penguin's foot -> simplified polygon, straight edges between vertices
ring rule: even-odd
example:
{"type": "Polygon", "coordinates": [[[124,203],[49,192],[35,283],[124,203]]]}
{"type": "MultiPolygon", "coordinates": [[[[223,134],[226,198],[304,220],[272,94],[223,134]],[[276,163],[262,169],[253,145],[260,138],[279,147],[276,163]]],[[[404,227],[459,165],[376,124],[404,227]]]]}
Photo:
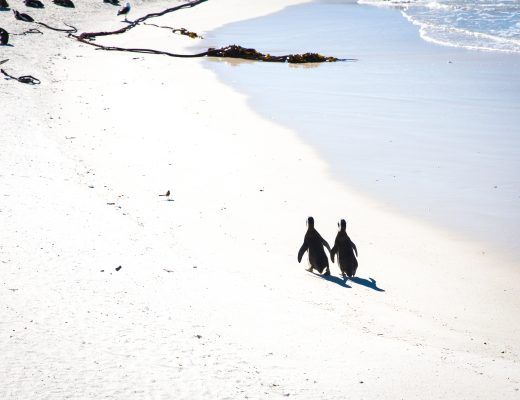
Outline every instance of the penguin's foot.
{"type": "Polygon", "coordinates": [[[328,268],[323,274],[323,275],[328,276],[330,275],[330,271],[328,268]]]}
{"type": "Polygon", "coordinates": [[[306,271],[311,272],[312,272],[313,268],[312,266],[307,269],[306,270],[306,271]]]}

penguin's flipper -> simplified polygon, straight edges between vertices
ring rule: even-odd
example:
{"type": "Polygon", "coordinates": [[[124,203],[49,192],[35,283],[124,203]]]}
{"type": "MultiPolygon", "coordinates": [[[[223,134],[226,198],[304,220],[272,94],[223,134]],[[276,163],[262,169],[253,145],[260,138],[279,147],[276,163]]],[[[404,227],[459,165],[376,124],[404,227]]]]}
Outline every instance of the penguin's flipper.
{"type": "Polygon", "coordinates": [[[300,249],[298,253],[298,262],[300,263],[302,258],[304,254],[308,249],[308,244],[304,242],[300,249]]]}
{"type": "Polygon", "coordinates": [[[331,249],[329,245],[325,239],[321,238],[323,246],[324,245],[328,250],[330,254],[331,250],[331,249]]]}
{"type": "Polygon", "coordinates": [[[334,264],[335,253],[337,252],[337,245],[335,244],[333,248],[330,251],[331,260],[334,264]]]}
{"type": "Polygon", "coordinates": [[[351,241],[352,247],[355,253],[356,257],[357,259],[358,257],[358,253],[356,245],[355,246],[354,242],[351,241]]]}

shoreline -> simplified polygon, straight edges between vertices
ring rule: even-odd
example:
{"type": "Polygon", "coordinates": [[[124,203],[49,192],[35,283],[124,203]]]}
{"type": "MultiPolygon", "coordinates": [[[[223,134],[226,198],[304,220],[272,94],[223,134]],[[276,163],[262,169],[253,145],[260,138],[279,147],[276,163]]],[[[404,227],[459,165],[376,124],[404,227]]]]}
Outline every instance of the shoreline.
{"type": "MultiPolygon", "coordinates": [[[[513,398],[517,395],[520,346],[516,271],[495,266],[497,258],[387,210],[379,203],[335,182],[315,148],[303,142],[297,133],[259,116],[247,103],[247,97],[224,84],[198,60],[174,60],[163,57],[101,52],[75,44],[54,50],[41,88],[5,81],[0,90],[14,99],[6,105],[6,133],[1,140],[7,150],[0,158],[2,187],[6,188],[0,204],[1,216],[6,222],[1,235],[3,279],[0,343],[4,354],[0,367],[9,378],[0,392],[6,398],[82,397],[141,398],[265,398],[280,397],[344,399],[346,393],[355,397],[421,397],[426,391],[431,397],[486,398],[513,398]],[[332,278],[327,280],[308,273],[295,260],[305,229],[305,218],[312,213],[319,231],[331,243],[337,220],[347,213],[352,214],[347,229],[360,250],[359,281],[340,282],[336,263],[331,265],[332,278]],[[171,189],[172,202],[158,196],[171,189]]],[[[236,10],[237,1],[225,1],[160,20],[163,25],[182,25],[198,31],[206,21],[221,24],[217,11],[236,10]]],[[[116,44],[140,46],[150,40],[163,49],[187,41],[148,28],[113,39],[116,44]]],[[[262,3],[262,10],[281,7],[279,2],[262,3]]],[[[245,5],[240,16],[253,12],[245,5]]]]}
{"type": "MultiPolygon", "coordinates": [[[[330,167],[330,173],[339,182],[355,188],[391,210],[468,241],[488,252],[504,255],[513,264],[518,252],[515,243],[519,217],[514,173],[516,162],[513,149],[519,146],[508,132],[514,129],[514,97],[510,88],[512,105],[498,98],[502,86],[507,87],[507,73],[514,81],[514,64],[520,64],[518,56],[482,53],[436,46],[422,40],[416,28],[399,14],[399,10],[354,4],[337,7],[326,4],[336,15],[344,8],[341,20],[346,20],[350,29],[333,33],[350,38],[341,46],[320,47],[320,41],[304,35],[288,43],[301,52],[302,41],[322,53],[359,58],[357,63],[340,67],[323,65],[309,71],[305,68],[262,67],[254,64],[240,63],[234,68],[207,60],[204,64],[216,72],[221,80],[247,96],[249,104],[261,115],[297,131],[303,140],[315,147],[330,167]],[[384,21],[388,32],[385,41],[372,32],[384,21]],[[250,85],[250,75],[255,75],[256,85],[250,85]],[[320,122],[320,112],[327,117],[320,122]],[[347,75],[356,83],[348,83],[347,75]],[[374,21],[362,23],[367,17],[374,21]],[[437,156],[430,149],[437,149],[437,156]]],[[[232,25],[217,32],[212,44],[217,46],[239,35],[252,47],[261,46],[258,32],[273,29],[264,44],[268,50],[291,51],[278,49],[284,42],[277,40],[280,19],[295,20],[287,28],[289,39],[306,24],[306,14],[327,13],[320,4],[294,8],[270,17],[232,25]]],[[[332,37],[321,35],[321,41],[331,43],[332,37]]]]}
{"type": "MultiPolygon", "coordinates": [[[[429,31],[432,27],[428,22],[422,21],[415,16],[408,13],[409,2],[390,2],[367,0],[359,0],[359,4],[380,7],[393,8],[400,11],[403,17],[411,23],[416,26],[422,39],[427,42],[443,46],[468,50],[507,54],[520,54],[520,49],[515,43],[515,39],[498,35],[495,33],[466,30],[468,28],[453,28],[452,34],[456,32],[465,36],[476,37],[480,38],[480,42],[461,43],[458,41],[454,41],[453,37],[439,37],[439,27],[433,28],[433,32],[429,31]],[[497,43],[502,43],[507,42],[506,48],[497,45],[497,43]]],[[[456,7],[451,12],[460,12],[456,7]]]]}

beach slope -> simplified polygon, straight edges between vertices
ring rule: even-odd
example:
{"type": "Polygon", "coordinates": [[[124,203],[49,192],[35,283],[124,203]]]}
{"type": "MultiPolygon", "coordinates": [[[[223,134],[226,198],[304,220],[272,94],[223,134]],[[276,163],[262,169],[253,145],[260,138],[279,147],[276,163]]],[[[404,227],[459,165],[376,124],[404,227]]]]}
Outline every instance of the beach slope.
{"type": "MultiPolygon", "coordinates": [[[[177,59],[139,54],[96,51],[57,32],[44,31],[43,35],[28,35],[13,39],[13,47],[1,49],[7,71],[38,76],[42,85],[31,86],[8,80],[1,81],[0,229],[0,351],[0,394],[1,398],[222,399],[295,397],[300,399],[403,398],[515,399],[520,393],[520,305],[517,286],[519,274],[507,261],[481,252],[478,246],[405,217],[331,179],[327,164],[293,132],[261,117],[248,106],[246,98],[221,82],[198,59],[177,59]],[[339,218],[348,218],[347,229],[359,250],[358,278],[343,282],[336,264],[331,264],[331,278],[308,273],[296,259],[309,214],[315,216],[317,229],[332,245],[339,218]]],[[[274,12],[297,1],[242,2],[222,0],[153,21],[159,25],[180,26],[203,33],[223,24],[274,12]]],[[[189,51],[193,43],[159,28],[143,27],[122,36],[99,39],[100,43],[189,51]]],[[[105,30],[122,26],[108,5],[78,6],[69,18],[49,6],[41,14],[49,20],[74,22],[80,30],[105,30]]],[[[162,9],[169,3],[143,2],[134,4],[134,15],[162,9]]],[[[1,13],[0,25],[22,30],[26,27],[1,13]]]]}

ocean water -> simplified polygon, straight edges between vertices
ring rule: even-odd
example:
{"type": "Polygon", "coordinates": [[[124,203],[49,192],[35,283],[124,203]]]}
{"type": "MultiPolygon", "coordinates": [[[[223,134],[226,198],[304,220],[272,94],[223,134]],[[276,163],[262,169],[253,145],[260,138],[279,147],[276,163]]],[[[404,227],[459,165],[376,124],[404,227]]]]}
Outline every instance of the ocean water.
{"type": "Polygon", "coordinates": [[[359,0],[360,3],[382,6],[398,7],[408,20],[419,27],[422,38],[443,45],[481,50],[511,52],[520,53],[520,0],[359,0]]]}
{"type": "MultiPolygon", "coordinates": [[[[520,256],[516,242],[520,234],[520,72],[520,55],[515,53],[485,52],[437,45],[422,40],[416,27],[404,19],[399,9],[356,4],[352,1],[321,0],[288,8],[276,14],[228,25],[207,34],[203,46],[220,46],[237,44],[278,55],[310,51],[341,58],[356,58],[357,62],[298,65],[208,59],[205,63],[222,80],[246,95],[251,106],[264,117],[293,129],[303,141],[313,146],[330,167],[330,173],[339,181],[375,198],[385,207],[520,256]]],[[[345,204],[344,217],[355,211],[345,204]]]]}

